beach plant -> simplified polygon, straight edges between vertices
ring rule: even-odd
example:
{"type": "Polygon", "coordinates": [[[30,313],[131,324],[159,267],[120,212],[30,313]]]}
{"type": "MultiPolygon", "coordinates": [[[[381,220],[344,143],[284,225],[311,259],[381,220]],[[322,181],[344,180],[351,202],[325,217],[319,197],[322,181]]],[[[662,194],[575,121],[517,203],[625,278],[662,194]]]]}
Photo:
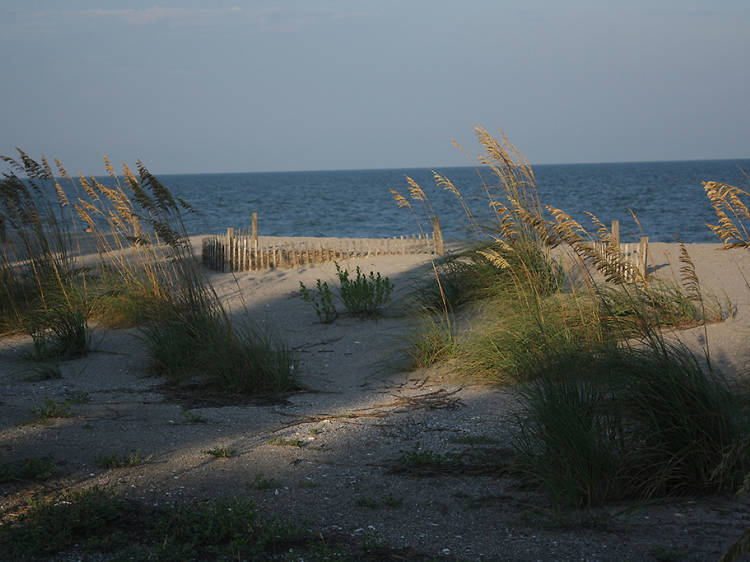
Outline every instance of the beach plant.
{"type": "Polygon", "coordinates": [[[101,455],[96,458],[95,462],[99,468],[106,469],[129,468],[145,464],[153,460],[151,455],[145,457],[141,455],[140,451],[136,451],[125,455],[121,455],[117,453],[113,453],[109,455],[101,455]]]}
{"type": "Polygon", "coordinates": [[[38,163],[20,150],[18,159],[2,157],[9,169],[0,182],[0,214],[4,215],[10,241],[0,256],[0,315],[8,330],[23,329],[33,337],[35,359],[60,360],[80,356],[88,350],[90,338],[87,321],[94,315],[106,325],[138,325],[156,372],[176,384],[195,379],[228,392],[270,392],[297,388],[291,377],[296,364],[289,348],[268,330],[244,321],[232,320],[196,261],[183,221],[183,213],[194,211],[190,205],[174,195],[139,161],[134,173],[125,164],[119,177],[106,156],[104,160],[108,178],[71,177],[58,160],[54,171],[44,158],[38,163]],[[79,266],[78,254],[90,254],[85,268],[79,266]],[[75,224],[85,226],[88,233],[75,232],[75,224]]]}
{"type": "Polygon", "coordinates": [[[420,368],[427,367],[456,355],[459,348],[454,326],[450,316],[424,309],[418,312],[418,328],[410,333],[408,337],[407,353],[415,367],[420,368]]]}
{"type": "Polygon", "coordinates": [[[18,159],[0,156],[7,169],[0,180],[0,213],[8,242],[0,253],[0,320],[6,331],[24,331],[33,337],[34,347],[32,358],[45,361],[50,358],[67,359],[83,355],[88,352],[89,338],[88,320],[91,308],[90,298],[82,281],[81,270],[73,255],[75,244],[71,231],[72,213],[66,197],[48,161],[36,162],[19,149],[18,159]]]}
{"type": "MultiPolygon", "coordinates": [[[[85,490],[69,490],[31,501],[31,505],[10,524],[0,527],[0,543],[7,558],[23,560],[65,557],[75,548],[78,557],[129,560],[196,560],[241,559],[250,560],[275,559],[281,554],[288,554],[290,558],[305,557],[305,551],[317,551],[320,539],[290,523],[262,515],[254,503],[249,500],[192,502],[171,506],[165,503],[147,505],[127,499],[108,489],[95,487],[85,490]]],[[[331,552],[331,559],[338,556],[331,552]]]]}
{"type": "Polygon", "coordinates": [[[63,402],[54,400],[45,396],[43,404],[32,407],[33,422],[47,422],[55,419],[64,418],[69,418],[75,416],[76,414],[70,407],[70,403],[66,401],[63,402]]]}
{"type": "Polygon", "coordinates": [[[325,324],[332,323],[338,316],[335,306],[332,293],[327,283],[318,279],[316,282],[316,290],[314,293],[306,287],[302,281],[300,281],[300,292],[304,301],[308,303],[313,307],[320,322],[325,324]]]}
{"type": "Polygon", "coordinates": [[[702,184],[718,220],[717,224],[710,224],[706,226],[722,241],[724,248],[750,248],[750,235],[748,231],[750,224],[750,212],[743,199],[750,197],[749,193],[737,187],[717,182],[709,181],[702,184]]]}
{"type": "MultiPolygon", "coordinates": [[[[478,127],[477,137],[484,150],[479,162],[495,181],[482,181],[493,217],[488,221],[477,221],[455,185],[435,172],[436,185],[457,195],[471,222],[489,239],[447,267],[443,284],[438,263],[428,302],[442,301],[446,317],[455,305],[471,304],[475,325],[471,333],[458,342],[458,367],[467,373],[501,382],[521,382],[521,408],[515,421],[517,470],[542,486],[558,511],[631,497],[639,499],[730,490],[740,484],[749,464],[747,396],[733,388],[713,369],[708,344],[698,356],[664,330],[702,325],[722,319],[724,312],[714,299],[705,298],[687,249],[681,245],[679,282],[658,281],[628,262],[609,229],[592,214],[590,230],[558,208],[541,205],[532,168],[505,136],[497,140],[478,127]],[[471,291],[451,291],[450,286],[466,276],[472,278],[471,291]]],[[[746,234],[742,227],[731,227],[726,217],[749,217],[739,198],[744,192],[716,189],[724,214],[717,213],[728,244],[738,245],[746,234]]],[[[394,193],[398,206],[412,208],[412,202],[422,202],[429,218],[432,212],[425,192],[409,177],[409,199],[394,193]]]]}
{"type": "Polygon", "coordinates": [[[390,301],[392,291],[394,287],[388,277],[382,277],[380,273],[371,272],[367,275],[363,274],[359,266],[356,266],[354,278],[351,277],[348,269],[342,269],[337,262],[335,266],[340,284],[340,296],[346,308],[351,314],[361,316],[373,316],[382,312],[382,308],[390,301]]]}
{"type": "Polygon", "coordinates": [[[696,494],[735,489],[750,463],[750,452],[745,441],[750,421],[741,396],[737,396],[718,375],[707,370],[686,347],[670,345],[662,348],[658,345],[636,351],[619,348],[588,356],[585,361],[559,365],[522,390],[522,413],[517,422],[519,432],[515,444],[519,453],[518,467],[526,474],[540,482],[557,508],[590,506],[625,498],[646,499],[676,495],[696,494]]]}
{"type": "Polygon", "coordinates": [[[53,458],[48,457],[38,457],[25,459],[17,462],[0,464],[0,483],[18,480],[45,480],[50,478],[54,475],[55,469],[55,464],[53,458]]]}
{"type": "Polygon", "coordinates": [[[225,446],[217,447],[203,451],[206,454],[218,458],[230,458],[235,454],[235,450],[225,446]]]}
{"type": "Polygon", "coordinates": [[[283,487],[280,481],[272,477],[267,478],[263,474],[259,473],[254,475],[252,481],[248,483],[248,487],[258,490],[277,489],[283,487]]]}
{"type": "Polygon", "coordinates": [[[91,313],[91,303],[84,297],[77,297],[71,289],[66,297],[47,294],[45,306],[29,312],[28,316],[24,321],[27,333],[31,336],[33,343],[33,351],[30,355],[32,359],[39,361],[72,359],[86,355],[90,351],[91,334],[87,323],[91,313]]]}
{"type": "Polygon", "coordinates": [[[203,424],[208,423],[208,419],[204,417],[197,413],[183,407],[180,411],[181,414],[187,423],[198,424],[203,424]]]}
{"type": "Polygon", "coordinates": [[[188,303],[169,305],[167,316],[142,328],[141,335],[147,346],[155,372],[166,377],[170,383],[179,384],[198,380],[224,391],[246,393],[292,391],[298,387],[294,377],[297,364],[291,349],[277,336],[252,324],[249,319],[242,323],[230,321],[221,307],[217,306],[218,300],[196,293],[188,303]]]}
{"type": "Polygon", "coordinates": [[[290,439],[276,438],[272,438],[267,441],[267,445],[278,446],[284,446],[291,447],[304,448],[308,443],[300,439],[290,439]]]}

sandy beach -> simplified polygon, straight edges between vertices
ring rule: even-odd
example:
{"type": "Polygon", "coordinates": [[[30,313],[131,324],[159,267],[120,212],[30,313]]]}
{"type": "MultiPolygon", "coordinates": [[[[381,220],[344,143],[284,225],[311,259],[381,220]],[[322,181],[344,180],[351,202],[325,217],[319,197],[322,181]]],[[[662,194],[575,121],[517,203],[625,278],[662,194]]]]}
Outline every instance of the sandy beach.
{"type": "MultiPolygon", "coordinates": [[[[389,276],[397,289],[382,318],[364,320],[343,315],[331,324],[320,324],[313,309],[300,298],[299,282],[314,286],[316,279],[335,281],[334,264],[231,274],[208,272],[207,276],[232,314],[248,313],[255,322],[271,326],[292,346],[299,360],[298,380],[306,390],[281,396],[221,397],[168,389],[162,380],[149,376],[147,356],[136,329],[94,329],[92,354],[62,363],[62,379],[28,381],[34,366],[20,356],[31,340],[13,336],[0,341],[0,458],[4,462],[48,454],[56,460],[58,477],[44,483],[0,483],[0,508],[9,509],[31,491],[69,487],[109,486],[127,496],[155,503],[224,497],[252,497],[267,514],[289,518],[333,540],[358,543],[371,536],[390,548],[395,560],[418,555],[473,560],[653,560],[658,549],[688,554],[690,560],[714,560],[750,526],[750,499],[721,496],[676,499],[649,505],[608,505],[591,511],[587,523],[563,528],[534,508],[536,495],[511,478],[488,474],[419,475],[396,469],[399,454],[421,448],[444,454],[468,451],[467,437],[491,436],[493,454],[500,461],[510,455],[510,418],[517,410],[517,389],[480,384],[466,379],[449,364],[416,371],[409,370],[404,346],[416,323],[410,311],[410,292],[431,269],[429,255],[369,257],[350,261],[349,265],[389,276]],[[91,401],[75,406],[76,416],[46,424],[21,425],[45,398],[60,400],[86,392],[91,401]],[[152,461],[132,468],[105,470],[96,466],[96,457],[135,450],[152,461]],[[205,450],[223,446],[236,451],[228,460],[209,456],[205,450]],[[274,482],[267,490],[253,484],[262,478],[274,482]],[[280,445],[284,439],[300,446],[280,445]]],[[[689,250],[704,290],[731,304],[727,320],[708,326],[708,343],[715,366],[733,378],[746,381],[750,358],[750,250],[719,250],[717,244],[689,244],[689,250]]],[[[678,276],[678,244],[651,243],[649,268],[664,279],[678,276]]],[[[706,342],[701,328],[673,333],[698,353],[706,342]]],[[[200,251],[199,236],[192,243],[200,251]]]]}

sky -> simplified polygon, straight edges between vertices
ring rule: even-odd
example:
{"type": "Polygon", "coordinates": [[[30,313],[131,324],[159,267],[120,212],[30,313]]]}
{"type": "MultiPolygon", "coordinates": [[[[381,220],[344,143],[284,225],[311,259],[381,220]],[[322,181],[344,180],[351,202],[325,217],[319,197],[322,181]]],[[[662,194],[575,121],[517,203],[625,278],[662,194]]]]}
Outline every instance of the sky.
{"type": "Polygon", "coordinates": [[[33,157],[59,158],[72,173],[103,174],[102,153],[116,162],[142,160],[153,173],[182,173],[434,167],[471,164],[450,142],[456,139],[474,157],[480,152],[472,131],[476,124],[496,133],[501,128],[532,163],[563,163],[736,158],[750,158],[750,3],[746,0],[462,0],[256,0],[250,1],[0,0],[0,154],[15,155],[18,146],[33,157]]]}

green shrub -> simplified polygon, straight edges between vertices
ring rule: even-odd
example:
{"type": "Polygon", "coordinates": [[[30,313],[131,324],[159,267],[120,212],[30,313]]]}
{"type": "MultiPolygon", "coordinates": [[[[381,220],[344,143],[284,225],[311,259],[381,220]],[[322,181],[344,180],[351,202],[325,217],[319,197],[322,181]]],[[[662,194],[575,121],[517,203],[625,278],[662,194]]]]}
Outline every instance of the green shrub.
{"type": "Polygon", "coordinates": [[[314,539],[295,527],[275,519],[263,518],[253,503],[248,501],[219,501],[207,503],[192,503],[175,506],[145,506],[96,487],[91,489],[61,493],[35,503],[12,524],[0,526],[0,540],[7,558],[23,560],[47,558],[68,553],[74,549],[85,558],[129,560],[192,560],[241,559],[256,560],[274,558],[280,553],[287,553],[292,546],[305,545],[306,540],[312,548],[314,539]]]}
{"type": "Polygon", "coordinates": [[[293,352],[285,343],[271,334],[247,323],[243,325],[234,325],[225,314],[208,303],[195,300],[192,304],[172,307],[168,317],[157,323],[153,323],[142,328],[141,332],[156,372],[166,377],[170,383],[179,384],[195,379],[227,392],[255,393],[288,391],[298,388],[294,378],[296,363],[293,352]]]}
{"type": "Polygon", "coordinates": [[[300,280],[300,291],[304,301],[312,305],[321,323],[330,323],[334,321],[338,315],[333,300],[333,296],[328,286],[327,282],[322,282],[319,278],[316,283],[316,293],[312,293],[300,280]]]}
{"type": "Polygon", "coordinates": [[[454,356],[459,348],[450,316],[424,310],[419,316],[417,328],[408,337],[408,345],[407,352],[414,365],[419,368],[428,367],[440,361],[454,356]]]}
{"type": "Polygon", "coordinates": [[[371,316],[379,313],[384,305],[390,301],[393,286],[388,277],[383,278],[380,273],[369,272],[369,276],[363,275],[358,265],[355,271],[356,277],[352,280],[348,270],[342,270],[337,262],[336,269],[340,284],[340,296],[347,310],[354,315],[362,315],[371,316]]]}
{"type": "Polygon", "coordinates": [[[76,415],[70,407],[69,401],[61,402],[53,400],[45,396],[43,405],[36,406],[32,407],[33,421],[39,421],[44,422],[55,419],[72,417],[76,415]]]}
{"type": "Polygon", "coordinates": [[[445,258],[435,266],[435,271],[430,271],[428,279],[415,289],[414,298],[420,308],[435,310],[441,310],[447,307],[449,311],[456,310],[462,305],[482,297],[488,288],[494,285],[499,275],[498,269],[486,259],[473,251],[445,258]]]}
{"type": "Polygon", "coordinates": [[[63,360],[75,358],[86,355],[90,349],[90,331],[88,325],[88,320],[90,313],[90,307],[84,298],[80,298],[70,295],[65,296],[57,295],[52,297],[48,295],[46,304],[30,312],[29,318],[26,322],[28,332],[31,336],[33,341],[33,359],[43,361],[50,359],[63,360]]]}
{"type": "Polygon", "coordinates": [[[53,476],[55,471],[55,465],[54,460],[50,457],[36,457],[13,463],[6,463],[0,464],[0,483],[20,479],[46,480],[53,476]]]}
{"type": "Polygon", "coordinates": [[[750,418],[743,402],[746,398],[736,395],[719,376],[705,369],[687,349],[664,344],[644,348],[604,347],[548,365],[548,371],[522,391],[522,410],[517,421],[519,466],[543,486],[557,508],[587,506],[625,498],[647,499],[658,497],[735,490],[750,465],[750,447],[746,437],[750,428],[750,418]]]}
{"type": "Polygon", "coordinates": [[[153,457],[150,455],[146,457],[141,456],[140,451],[136,451],[126,455],[121,455],[117,453],[114,453],[110,455],[100,455],[95,460],[96,465],[103,469],[111,469],[132,467],[144,464],[150,462],[153,457]]]}

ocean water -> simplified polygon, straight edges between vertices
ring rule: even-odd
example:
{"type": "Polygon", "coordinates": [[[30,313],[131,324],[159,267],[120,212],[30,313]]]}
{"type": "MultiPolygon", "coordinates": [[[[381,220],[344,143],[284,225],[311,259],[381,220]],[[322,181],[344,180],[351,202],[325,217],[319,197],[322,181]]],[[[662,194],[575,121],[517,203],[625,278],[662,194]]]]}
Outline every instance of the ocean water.
{"type": "MultiPolygon", "coordinates": [[[[441,221],[446,240],[466,238],[472,234],[455,196],[434,185],[431,169],[381,169],[367,170],[182,175],[162,175],[158,178],[177,195],[193,205],[200,212],[186,216],[186,226],[191,234],[226,232],[227,227],[241,228],[249,226],[252,212],[259,213],[259,230],[262,235],[290,236],[384,237],[418,232],[418,226],[413,213],[396,205],[390,189],[408,194],[406,176],[412,177],[424,189],[441,221]]],[[[718,181],[749,189],[749,180],[740,170],[750,171],[750,159],[738,160],[554,165],[534,166],[539,194],[543,203],[563,209],[587,227],[592,226],[584,212],[592,212],[607,224],[614,219],[620,220],[622,240],[638,239],[642,232],[632,219],[631,211],[638,217],[644,234],[654,241],[674,241],[675,235],[686,242],[716,242],[705,224],[716,221],[703,190],[701,181],[718,181]]],[[[437,168],[457,185],[479,216],[487,216],[488,208],[475,167],[437,168]]],[[[486,182],[493,183],[492,175],[483,170],[486,182]]],[[[419,209],[420,202],[414,201],[415,209],[419,209]]]]}

